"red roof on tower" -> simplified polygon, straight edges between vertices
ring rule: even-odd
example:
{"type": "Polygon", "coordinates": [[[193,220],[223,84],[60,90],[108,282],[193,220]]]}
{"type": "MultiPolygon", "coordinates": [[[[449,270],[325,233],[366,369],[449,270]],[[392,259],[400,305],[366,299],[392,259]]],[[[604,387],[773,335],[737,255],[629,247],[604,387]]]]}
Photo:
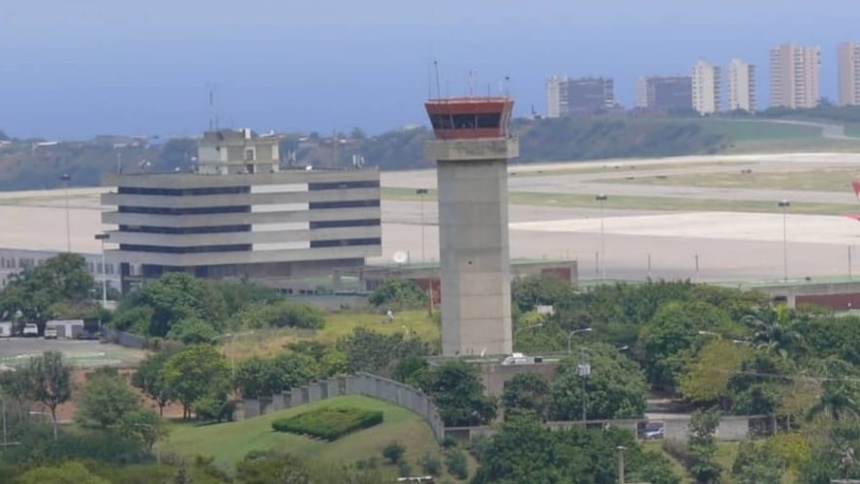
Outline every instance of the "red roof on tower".
{"type": "Polygon", "coordinates": [[[452,98],[432,99],[426,102],[425,106],[437,139],[467,139],[508,137],[508,126],[510,121],[514,102],[510,97],[464,97],[462,98],[452,98]]]}

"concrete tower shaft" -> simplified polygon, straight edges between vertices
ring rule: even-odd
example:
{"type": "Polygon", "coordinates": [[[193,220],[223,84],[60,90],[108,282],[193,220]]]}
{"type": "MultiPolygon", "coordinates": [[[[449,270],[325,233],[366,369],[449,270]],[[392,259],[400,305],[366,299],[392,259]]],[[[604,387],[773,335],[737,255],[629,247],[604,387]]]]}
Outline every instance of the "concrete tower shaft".
{"type": "Polygon", "coordinates": [[[425,145],[425,155],[437,161],[440,238],[442,321],[442,352],[444,356],[481,354],[511,354],[512,344],[508,220],[507,160],[518,155],[518,141],[507,133],[514,101],[508,98],[460,98],[432,100],[425,104],[436,138],[425,145]]]}

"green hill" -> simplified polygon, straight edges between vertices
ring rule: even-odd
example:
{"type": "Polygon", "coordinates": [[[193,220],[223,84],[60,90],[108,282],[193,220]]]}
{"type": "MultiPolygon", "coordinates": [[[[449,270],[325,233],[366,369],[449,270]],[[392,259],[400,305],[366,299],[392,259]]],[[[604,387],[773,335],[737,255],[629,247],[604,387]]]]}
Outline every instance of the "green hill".
{"type": "Polygon", "coordinates": [[[420,473],[421,468],[417,461],[426,453],[442,461],[441,448],[437,443],[429,426],[419,416],[404,408],[375,399],[359,396],[346,396],[331,399],[282,411],[243,421],[210,425],[178,423],[173,427],[168,441],[160,445],[159,450],[164,453],[176,453],[190,456],[197,455],[212,456],[218,465],[224,468],[230,468],[250,451],[276,449],[288,452],[312,461],[352,464],[360,460],[375,458],[382,464],[381,449],[394,439],[407,448],[404,459],[411,465],[414,474],[420,473]],[[333,406],[346,406],[362,409],[383,411],[384,419],[383,424],[345,436],[332,443],[291,434],[274,432],[270,426],[274,420],[295,415],[306,411],[333,406]]]}

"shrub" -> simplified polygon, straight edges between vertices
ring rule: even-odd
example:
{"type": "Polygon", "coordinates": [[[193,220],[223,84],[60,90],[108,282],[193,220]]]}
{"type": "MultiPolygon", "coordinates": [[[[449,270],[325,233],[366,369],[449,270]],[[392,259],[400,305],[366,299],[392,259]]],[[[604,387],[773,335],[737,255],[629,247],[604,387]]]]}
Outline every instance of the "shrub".
{"type": "Polygon", "coordinates": [[[383,413],[379,411],[369,411],[352,408],[325,408],[307,412],[288,418],[276,420],[271,424],[274,431],[308,435],[332,441],[352,432],[372,427],[383,422],[383,413]]]}
{"type": "Polygon", "coordinates": [[[462,450],[454,448],[452,448],[446,451],[445,459],[447,468],[450,473],[459,479],[464,480],[468,478],[469,472],[466,457],[462,450]]]}
{"type": "Polygon", "coordinates": [[[433,457],[428,454],[424,454],[421,459],[420,462],[423,473],[428,475],[435,476],[439,476],[441,469],[441,464],[439,460],[433,457]]]}
{"type": "Polygon", "coordinates": [[[406,461],[400,461],[397,465],[399,477],[407,477],[411,476],[412,472],[411,467],[406,461]]]}
{"type": "Polygon", "coordinates": [[[404,446],[400,444],[396,441],[392,441],[382,449],[382,456],[389,460],[391,464],[398,464],[403,456],[406,450],[404,446]]]}

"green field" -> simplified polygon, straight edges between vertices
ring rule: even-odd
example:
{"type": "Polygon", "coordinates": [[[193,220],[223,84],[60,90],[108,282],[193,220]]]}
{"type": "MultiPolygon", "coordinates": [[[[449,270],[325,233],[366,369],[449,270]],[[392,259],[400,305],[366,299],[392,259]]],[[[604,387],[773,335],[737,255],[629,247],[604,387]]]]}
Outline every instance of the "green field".
{"type": "Polygon", "coordinates": [[[158,446],[161,453],[176,453],[189,456],[197,455],[212,456],[218,465],[226,469],[242,458],[250,451],[276,449],[316,462],[350,464],[360,460],[376,457],[382,463],[381,449],[394,439],[406,447],[405,459],[416,472],[420,472],[420,466],[416,461],[426,453],[442,461],[441,452],[429,426],[417,415],[404,408],[378,400],[359,396],[348,396],[335,398],[239,422],[208,425],[178,423],[174,425],[168,441],[158,446]],[[352,407],[360,409],[382,411],[384,415],[383,424],[351,434],[332,442],[285,433],[274,432],[271,427],[272,421],[315,409],[332,407],[352,407]]]}
{"type": "Polygon", "coordinates": [[[860,179],[860,169],[854,168],[823,168],[812,170],[799,170],[772,172],[756,172],[744,174],[739,171],[733,172],[690,174],[663,177],[659,178],[645,176],[622,180],[618,179],[595,180],[605,182],[629,184],[686,186],[693,187],[742,188],[766,188],[811,191],[822,191],[845,192],[851,189],[850,184],[853,180],[860,179]]]}
{"type": "MultiPolygon", "coordinates": [[[[616,196],[609,197],[605,205],[606,209],[630,210],[683,211],[692,212],[707,211],[774,213],[780,212],[775,202],[716,199],[709,199],[633,196],[616,196]]],[[[597,206],[594,198],[597,193],[579,193],[573,194],[522,192],[511,192],[509,196],[510,203],[516,205],[592,208],[597,206]]],[[[857,207],[853,204],[803,203],[792,203],[792,214],[840,215],[856,211],[857,207]]],[[[415,200],[412,189],[399,188],[383,188],[383,198],[387,200],[415,200]]],[[[435,192],[430,192],[426,197],[435,200],[435,192]]]]}
{"type": "Polygon", "coordinates": [[[426,310],[396,312],[393,324],[382,323],[385,319],[383,314],[348,312],[331,313],[326,315],[326,323],[322,330],[310,330],[289,328],[258,330],[249,335],[237,336],[232,343],[226,342],[223,348],[227,357],[239,360],[253,356],[270,356],[280,353],[288,343],[304,340],[313,340],[328,344],[336,342],[339,338],[352,334],[355,328],[361,327],[385,334],[401,333],[408,337],[416,336],[424,341],[431,342],[440,340],[440,328],[426,310]]]}
{"type": "MultiPolygon", "coordinates": [[[[517,178],[532,177],[549,177],[561,175],[574,175],[608,173],[615,173],[626,171],[636,173],[661,170],[682,169],[689,168],[691,164],[682,162],[670,163],[638,163],[635,159],[629,160],[611,160],[611,162],[601,166],[595,166],[598,162],[593,161],[575,162],[558,162],[566,164],[579,163],[583,164],[582,168],[573,167],[558,169],[551,168],[538,170],[510,172],[508,176],[517,178]]],[[[715,162],[695,163],[696,167],[738,166],[746,165],[750,163],[734,161],[716,161],[715,162]]]]}
{"type": "Polygon", "coordinates": [[[692,120],[701,125],[706,132],[725,136],[735,143],[740,143],[748,141],[767,140],[802,139],[802,138],[813,139],[821,137],[821,129],[816,127],[779,123],[761,120],[700,119],[692,120]]]}

